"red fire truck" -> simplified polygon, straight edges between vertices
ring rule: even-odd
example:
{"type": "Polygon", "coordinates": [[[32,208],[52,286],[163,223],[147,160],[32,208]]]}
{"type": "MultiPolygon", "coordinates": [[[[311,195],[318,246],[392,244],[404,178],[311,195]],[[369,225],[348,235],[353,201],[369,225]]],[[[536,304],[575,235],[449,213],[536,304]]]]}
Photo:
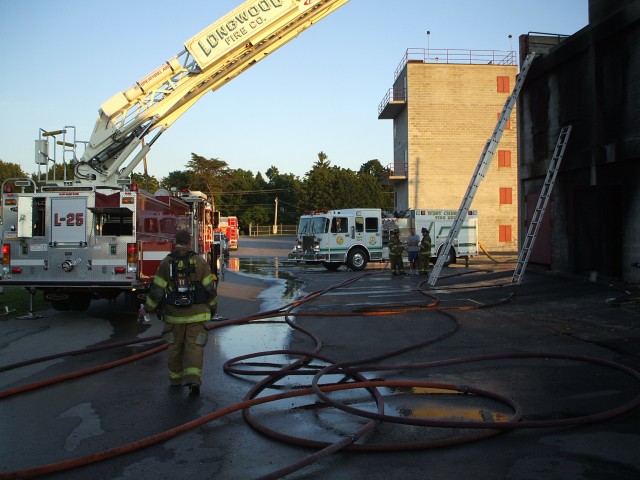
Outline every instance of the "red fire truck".
{"type": "Polygon", "coordinates": [[[227,217],[220,217],[220,218],[217,230],[225,234],[227,238],[229,245],[229,250],[237,250],[239,241],[239,228],[238,221],[237,217],[233,216],[227,217]]]}

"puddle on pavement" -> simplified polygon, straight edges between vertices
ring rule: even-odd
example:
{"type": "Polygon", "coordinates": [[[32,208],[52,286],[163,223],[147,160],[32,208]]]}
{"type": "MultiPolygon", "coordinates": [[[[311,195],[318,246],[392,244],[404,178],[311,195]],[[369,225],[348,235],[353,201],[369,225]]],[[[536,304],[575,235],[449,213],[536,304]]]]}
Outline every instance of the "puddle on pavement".
{"type": "Polygon", "coordinates": [[[303,296],[303,282],[295,278],[287,269],[279,258],[240,258],[229,258],[228,268],[236,272],[272,281],[274,285],[268,288],[260,294],[259,298],[262,300],[261,311],[276,309],[287,305],[303,296]]]}
{"type": "MultiPolygon", "coordinates": [[[[261,302],[260,311],[264,312],[281,308],[304,296],[303,288],[304,283],[293,276],[283,267],[282,261],[277,258],[261,257],[255,258],[235,257],[229,258],[226,268],[240,274],[258,278],[269,281],[272,285],[260,293],[259,298],[261,302]]],[[[285,349],[289,348],[291,329],[281,317],[262,321],[256,321],[249,324],[225,329],[217,335],[221,337],[218,343],[225,357],[229,358],[261,351],[285,349]]],[[[255,359],[254,362],[264,361],[274,363],[273,356],[263,359],[255,359]]]]}

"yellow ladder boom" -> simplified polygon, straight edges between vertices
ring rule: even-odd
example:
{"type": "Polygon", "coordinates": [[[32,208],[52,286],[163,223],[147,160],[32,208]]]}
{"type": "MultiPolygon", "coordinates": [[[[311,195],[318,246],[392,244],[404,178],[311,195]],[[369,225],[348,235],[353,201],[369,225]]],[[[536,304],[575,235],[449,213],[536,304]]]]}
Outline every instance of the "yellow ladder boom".
{"type": "Polygon", "coordinates": [[[76,169],[76,178],[89,183],[115,184],[118,178],[125,179],[147,153],[159,135],[171,125],[207,92],[218,89],[255,64],[349,1],[347,0],[248,0],[185,42],[183,51],[167,61],[123,92],[119,92],[101,106],[94,130],[76,169]],[[153,130],[159,130],[149,143],[142,140],[153,130]],[[139,146],[141,148],[124,169],[124,163],[139,146]]]}

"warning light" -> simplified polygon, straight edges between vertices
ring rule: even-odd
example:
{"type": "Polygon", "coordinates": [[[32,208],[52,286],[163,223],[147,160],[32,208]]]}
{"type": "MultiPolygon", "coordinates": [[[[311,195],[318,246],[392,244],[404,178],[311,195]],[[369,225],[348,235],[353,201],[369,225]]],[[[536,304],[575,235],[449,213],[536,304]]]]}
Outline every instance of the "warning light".
{"type": "Polygon", "coordinates": [[[136,243],[128,243],[127,246],[127,263],[137,263],[137,258],[138,254],[137,247],[136,243]]]}

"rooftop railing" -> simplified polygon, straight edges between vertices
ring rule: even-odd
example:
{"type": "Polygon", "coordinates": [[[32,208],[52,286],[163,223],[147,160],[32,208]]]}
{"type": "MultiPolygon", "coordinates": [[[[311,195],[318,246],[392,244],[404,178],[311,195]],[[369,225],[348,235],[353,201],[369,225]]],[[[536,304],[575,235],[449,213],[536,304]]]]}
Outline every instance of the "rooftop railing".
{"type": "Polygon", "coordinates": [[[394,80],[396,80],[405,67],[407,63],[413,62],[452,64],[470,64],[517,65],[517,57],[515,51],[483,50],[442,49],[408,48],[395,72],[394,80]]]}

